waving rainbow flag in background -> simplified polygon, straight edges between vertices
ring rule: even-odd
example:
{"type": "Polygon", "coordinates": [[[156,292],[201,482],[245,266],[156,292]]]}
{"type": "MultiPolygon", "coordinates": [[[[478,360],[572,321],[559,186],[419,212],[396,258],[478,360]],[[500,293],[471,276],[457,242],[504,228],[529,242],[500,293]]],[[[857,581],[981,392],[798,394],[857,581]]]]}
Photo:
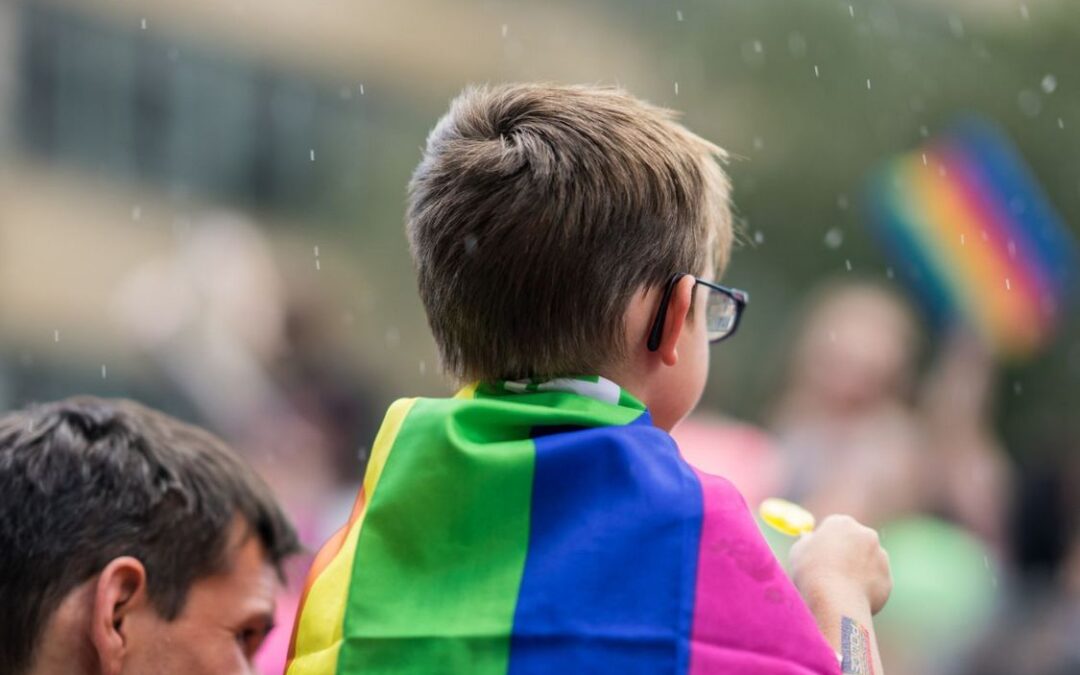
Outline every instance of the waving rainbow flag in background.
{"type": "Polygon", "coordinates": [[[503,382],[465,388],[455,399],[405,399],[393,404],[377,437],[362,488],[348,524],[322,550],[314,563],[294,632],[288,675],[375,673],[409,674],[602,673],[665,675],[752,672],[798,675],[839,672],[838,661],[758,530],[741,496],[726,480],[697,473],[683,461],[671,436],[653,425],[643,405],[612,382],[595,377],[533,382],[503,382]]]}
{"type": "Polygon", "coordinates": [[[1048,343],[1064,310],[1077,259],[1074,241],[1017,152],[999,131],[985,122],[970,119],[921,148],[888,162],[872,177],[870,193],[871,220],[895,263],[900,276],[914,291],[936,324],[966,323],[996,354],[1013,359],[1029,356],[1048,343]]]}

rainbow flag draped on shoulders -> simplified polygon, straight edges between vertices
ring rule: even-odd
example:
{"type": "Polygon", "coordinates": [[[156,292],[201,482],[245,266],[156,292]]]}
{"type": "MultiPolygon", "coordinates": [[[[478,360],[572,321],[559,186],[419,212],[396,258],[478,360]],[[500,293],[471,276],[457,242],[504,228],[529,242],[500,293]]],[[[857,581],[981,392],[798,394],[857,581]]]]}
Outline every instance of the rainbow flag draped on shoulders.
{"type": "Polygon", "coordinates": [[[471,675],[546,673],[693,674],[741,672],[799,674],[839,672],[836,657],[760,534],[741,496],[727,480],[695,472],[681,457],[672,437],[652,424],[645,406],[612,382],[596,377],[470,385],[452,399],[405,399],[392,404],[375,442],[365,477],[348,524],[323,547],[312,567],[294,630],[287,675],[375,673],[466,673],[471,675]]]}

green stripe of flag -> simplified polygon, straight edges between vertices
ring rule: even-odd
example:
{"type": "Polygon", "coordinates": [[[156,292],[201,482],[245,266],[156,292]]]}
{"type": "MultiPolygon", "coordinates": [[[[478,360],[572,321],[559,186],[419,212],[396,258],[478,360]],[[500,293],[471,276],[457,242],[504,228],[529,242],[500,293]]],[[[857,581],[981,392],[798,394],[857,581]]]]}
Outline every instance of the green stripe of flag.
{"type": "Polygon", "coordinates": [[[493,407],[473,400],[419,400],[407,417],[392,450],[368,510],[359,541],[344,626],[344,642],[339,659],[338,673],[427,674],[449,672],[502,675],[506,672],[514,611],[528,545],[530,504],[534,464],[534,445],[526,433],[508,433],[493,407]],[[491,447],[501,436],[512,440],[491,447]]]}
{"type": "Polygon", "coordinates": [[[367,509],[356,549],[337,673],[418,674],[461,672],[479,675],[506,674],[514,615],[528,548],[535,452],[531,431],[538,426],[596,426],[628,424],[642,414],[644,406],[628,395],[619,396],[633,407],[621,407],[572,393],[553,391],[514,394],[506,391],[502,383],[480,384],[473,399],[418,399],[402,424],[367,509]]]}

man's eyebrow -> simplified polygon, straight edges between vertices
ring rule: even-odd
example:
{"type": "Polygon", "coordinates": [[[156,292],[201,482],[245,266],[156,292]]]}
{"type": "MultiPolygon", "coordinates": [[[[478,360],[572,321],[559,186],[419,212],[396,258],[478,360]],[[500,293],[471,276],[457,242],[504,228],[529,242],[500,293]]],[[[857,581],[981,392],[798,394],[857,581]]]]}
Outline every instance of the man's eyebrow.
{"type": "Polygon", "coordinates": [[[262,625],[264,633],[269,633],[277,625],[275,619],[274,611],[268,611],[261,609],[256,609],[245,614],[239,623],[244,624],[251,624],[256,622],[262,625]]]}
{"type": "Polygon", "coordinates": [[[248,593],[237,602],[235,607],[237,615],[243,617],[243,620],[248,621],[259,618],[273,620],[278,608],[276,587],[275,592],[270,593],[263,589],[248,593]]]}

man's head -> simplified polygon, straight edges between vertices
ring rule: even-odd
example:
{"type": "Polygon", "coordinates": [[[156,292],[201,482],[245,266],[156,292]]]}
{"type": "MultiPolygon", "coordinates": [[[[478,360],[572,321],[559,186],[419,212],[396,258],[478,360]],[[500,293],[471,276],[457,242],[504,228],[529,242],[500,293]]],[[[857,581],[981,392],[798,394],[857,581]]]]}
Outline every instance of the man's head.
{"type": "Polygon", "coordinates": [[[105,673],[247,673],[249,660],[270,627],[282,560],[298,549],[296,535],[264,483],[231,450],[211,434],[129,401],[108,401],[84,396],[0,416],[0,671],[17,675],[36,672],[105,673]]]}
{"type": "Polygon", "coordinates": [[[411,180],[407,230],[419,278],[420,293],[446,370],[463,381],[599,373],[613,369],[644,344],[645,336],[629,335],[625,316],[635,296],[660,288],[678,271],[715,278],[726,264],[732,239],[728,181],[718,163],[725,153],[673,121],[674,114],[636,99],[617,89],[534,85],[469,88],[457,98],[429,136],[423,157],[411,180]]]}

